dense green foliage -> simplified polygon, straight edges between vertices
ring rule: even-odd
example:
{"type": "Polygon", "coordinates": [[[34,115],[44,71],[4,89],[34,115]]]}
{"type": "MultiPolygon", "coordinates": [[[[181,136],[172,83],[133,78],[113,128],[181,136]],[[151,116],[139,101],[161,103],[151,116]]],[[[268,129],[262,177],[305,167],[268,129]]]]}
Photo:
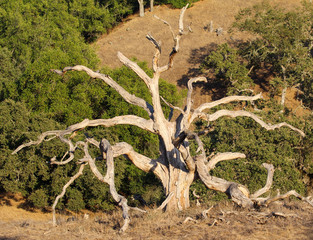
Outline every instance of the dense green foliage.
{"type": "Polygon", "coordinates": [[[254,70],[262,69],[262,71],[266,71],[273,76],[271,83],[273,92],[277,94],[277,90],[283,87],[291,87],[300,84],[300,88],[303,92],[303,98],[309,106],[312,101],[312,95],[313,85],[312,78],[313,74],[312,69],[313,60],[312,55],[313,38],[312,25],[313,7],[311,3],[304,1],[302,7],[291,11],[286,11],[279,7],[274,7],[269,4],[265,3],[243,10],[237,15],[234,27],[242,31],[246,31],[258,37],[254,40],[246,43],[241,46],[241,55],[247,60],[250,67],[254,65],[254,70]]]}
{"type": "Polygon", "coordinates": [[[227,44],[223,44],[218,46],[216,50],[213,51],[207,56],[202,64],[202,69],[204,73],[208,70],[213,70],[216,80],[220,83],[222,87],[227,89],[227,95],[241,94],[242,92],[246,95],[247,90],[251,88],[253,84],[253,80],[248,76],[249,71],[248,70],[245,63],[241,60],[240,62],[240,57],[236,49],[232,48],[227,44]]]}

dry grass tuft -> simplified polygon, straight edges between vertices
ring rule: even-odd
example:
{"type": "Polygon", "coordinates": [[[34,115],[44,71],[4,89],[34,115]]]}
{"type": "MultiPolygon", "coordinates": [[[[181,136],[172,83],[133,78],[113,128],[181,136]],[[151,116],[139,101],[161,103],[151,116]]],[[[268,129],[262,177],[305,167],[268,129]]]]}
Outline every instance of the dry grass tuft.
{"type": "MultiPolygon", "coordinates": [[[[89,219],[84,219],[84,213],[69,216],[60,214],[57,216],[59,224],[57,227],[52,227],[51,221],[34,220],[27,215],[25,219],[15,220],[8,222],[0,221],[0,239],[14,239],[18,240],[31,239],[86,239],[90,240],[103,239],[202,239],[302,239],[312,239],[313,235],[313,213],[312,209],[302,202],[287,202],[272,204],[269,208],[252,211],[240,208],[229,202],[222,202],[213,206],[209,213],[207,218],[202,218],[202,211],[207,209],[211,206],[194,207],[176,214],[163,213],[159,211],[151,210],[146,214],[134,212],[131,215],[132,221],[128,230],[124,234],[119,234],[119,229],[123,221],[121,215],[121,211],[117,210],[110,214],[100,213],[90,213],[89,219]],[[190,221],[183,223],[188,216],[198,222],[190,221]]],[[[16,210],[16,206],[11,206],[11,213],[16,210]]]]}

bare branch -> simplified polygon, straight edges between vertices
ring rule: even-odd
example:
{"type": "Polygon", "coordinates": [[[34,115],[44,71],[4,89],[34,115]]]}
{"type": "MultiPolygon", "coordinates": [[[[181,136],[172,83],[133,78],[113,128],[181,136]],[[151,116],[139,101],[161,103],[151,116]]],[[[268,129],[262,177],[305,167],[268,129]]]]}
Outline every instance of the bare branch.
{"type": "Polygon", "coordinates": [[[226,104],[231,102],[240,101],[254,101],[262,98],[262,94],[260,92],[260,94],[253,96],[229,96],[212,102],[208,103],[201,104],[196,110],[195,108],[195,114],[203,112],[205,110],[210,109],[214,107],[218,106],[222,104],[226,104]]]}
{"type": "Polygon", "coordinates": [[[268,130],[275,130],[273,129],[284,127],[284,126],[289,128],[297,132],[303,137],[305,137],[305,133],[299,129],[294,127],[291,125],[284,122],[273,125],[268,124],[263,121],[256,115],[252,113],[245,111],[242,110],[238,111],[223,110],[219,110],[219,111],[207,116],[207,120],[210,121],[214,121],[221,117],[225,116],[234,117],[250,117],[263,127],[268,130]]]}
{"type": "Polygon", "coordinates": [[[158,210],[162,210],[168,203],[172,198],[174,196],[174,192],[171,192],[163,202],[157,209],[158,210]]]}
{"type": "Polygon", "coordinates": [[[74,153],[77,147],[76,143],[75,147],[71,140],[64,137],[69,134],[71,134],[87,127],[103,126],[108,127],[117,125],[126,124],[133,125],[149,131],[153,133],[156,133],[153,127],[153,121],[144,119],[137,116],[131,115],[127,115],[123,116],[118,116],[111,119],[100,119],[92,120],[86,119],[79,123],[69,126],[67,129],[63,130],[49,131],[45,132],[38,136],[38,141],[31,141],[27,143],[21,145],[11,154],[15,154],[22,149],[29,146],[33,145],[37,145],[44,141],[47,136],[53,135],[59,138],[62,142],[66,143],[69,147],[69,149],[64,155],[60,161],[56,161],[56,157],[51,158],[51,164],[64,165],[68,163],[74,159],[74,153]],[[68,154],[69,156],[64,162],[63,160],[68,154]]]}
{"type": "Polygon", "coordinates": [[[189,5],[188,3],[186,6],[181,9],[179,21],[179,33],[181,36],[184,32],[184,28],[183,21],[184,14],[189,5]]]}
{"type": "Polygon", "coordinates": [[[62,132],[59,130],[55,130],[57,131],[48,131],[44,133],[39,136],[38,135],[38,140],[36,141],[31,141],[27,143],[21,145],[12,152],[12,154],[16,154],[18,152],[22,149],[26,147],[28,147],[32,145],[37,145],[44,141],[47,136],[57,136],[62,132]]]}
{"type": "Polygon", "coordinates": [[[146,37],[149,41],[153,43],[156,49],[156,53],[154,55],[152,63],[153,69],[155,74],[158,70],[158,64],[161,53],[161,44],[156,41],[152,36],[153,35],[148,34],[147,36],[146,34],[146,37]]]}
{"type": "Polygon", "coordinates": [[[223,153],[219,153],[213,156],[206,165],[208,170],[209,171],[213,169],[216,165],[218,162],[227,160],[231,160],[241,158],[246,158],[246,155],[242,153],[236,152],[227,152],[223,153]]]}
{"type": "Polygon", "coordinates": [[[236,101],[253,101],[262,98],[261,92],[260,94],[253,96],[230,96],[208,103],[201,104],[198,108],[195,109],[192,115],[188,120],[188,122],[187,126],[188,126],[197,118],[205,118],[204,115],[203,111],[218,106],[222,104],[225,104],[236,101]]]}
{"type": "Polygon", "coordinates": [[[202,211],[202,215],[205,220],[207,217],[208,212],[214,207],[212,205],[209,209],[202,211]]]}
{"type": "Polygon", "coordinates": [[[102,175],[99,171],[97,167],[93,158],[89,155],[88,148],[88,144],[84,142],[84,149],[85,155],[84,159],[88,160],[91,170],[94,174],[99,180],[108,184],[109,184],[110,188],[110,192],[113,198],[122,208],[123,212],[124,224],[120,230],[120,232],[124,232],[128,227],[130,220],[129,213],[128,215],[129,209],[129,208],[127,204],[127,199],[124,197],[118,194],[115,187],[114,176],[115,174],[114,169],[113,154],[113,150],[108,141],[104,139],[103,139],[100,144],[100,149],[103,154],[103,158],[106,159],[107,167],[107,171],[105,176],[102,175]]]}
{"type": "MultiPolygon", "coordinates": [[[[112,146],[113,152],[113,156],[114,158],[123,155],[127,156],[130,161],[137,167],[142,170],[146,172],[152,171],[159,178],[164,185],[167,180],[168,180],[167,173],[168,175],[167,169],[164,162],[160,159],[155,160],[143,155],[136,152],[131,145],[125,142],[120,142],[112,146]]],[[[95,146],[99,148],[100,143],[94,139],[92,138],[88,138],[87,141],[95,146]]],[[[102,154],[105,156],[105,153],[102,154]]]]}
{"type": "Polygon", "coordinates": [[[152,80],[151,79],[138,65],[138,64],[132,61],[125,56],[120,52],[118,52],[117,55],[120,61],[126,66],[135,72],[145,83],[148,87],[149,89],[149,86],[152,80]]]}
{"type": "Polygon", "coordinates": [[[156,15],[153,15],[155,18],[161,21],[165,24],[168,25],[172,35],[174,41],[175,37],[175,34],[170,24],[166,21],[160,18],[156,15]]]}
{"type": "Polygon", "coordinates": [[[127,143],[123,142],[116,144],[112,146],[114,153],[114,157],[120,156],[121,155],[125,155],[132,161],[135,166],[142,170],[146,172],[152,171],[161,181],[164,185],[168,180],[168,170],[163,161],[163,159],[160,159],[154,160],[145,156],[134,151],[132,146],[127,143]]]}
{"type": "Polygon", "coordinates": [[[198,223],[198,221],[193,219],[194,218],[188,217],[183,221],[183,224],[185,224],[190,221],[193,222],[198,223]]]}
{"type": "MultiPolygon", "coordinates": [[[[150,117],[153,113],[153,107],[147,102],[143,99],[131,94],[122,87],[111,78],[110,76],[96,72],[93,71],[87,67],[80,65],[76,65],[78,66],[70,67],[65,67],[62,71],[64,75],[67,71],[75,70],[76,71],[83,71],[87,73],[90,77],[100,79],[117,91],[124,100],[129,103],[140,107],[147,111],[150,117]]],[[[144,77],[146,76],[149,78],[147,75],[143,76],[139,75],[140,77],[144,77]]],[[[53,70],[55,72],[60,70],[53,70]]],[[[136,64],[138,68],[140,67],[136,64]]],[[[141,79],[145,80],[144,78],[141,79]]]]}
{"type": "Polygon", "coordinates": [[[274,168],[275,167],[271,164],[263,163],[262,166],[267,169],[267,178],[265,186],[257,191],[253,194],[251,196],[252,200],[254,198],[257,198],[268,191],[271,187],[273,182],[274,168]]]}
{"type": "Polygon", "coordinates": [[[186,115],[187,117],[190,113],[191,108],[192,104],[192,96],[193,88],[192,84],[198,82],[207,82],[207,79],[204,77],[195,77],[197,78],[193,78],[189,80],[187,85],[188,87],[187,99],[186,102],[187,100],[186,107],[186,115]]]}
{"type": "Polygon", "coordinates": [[[57,225],[56,221],[56,217],[55,210],[57,204],[60,198],[62,198],[66,192],[66,190],[78,177],[82,175],[83,171],[84,168],[86,164],[82,164],[80,167],[78,172],[73,176],[70,179],[63,187],[62,191],[56,198],[52,206],[53,218],[53,226],[55,226],[57,225]]]}
{"type": "Polygon", "coordinates": [[[311,198],[312,197],[304,197],[295,191],[296,190],[292,190],[286,193],[281,195],[279,194],[275,197],[267,199],[263,202],[260,201],[259,204],[267,206],[271,203],[275,201],[287,198],[291,196],[294,196],[303,201],[305,201],[313,207],[313,202],[311,198]]]}
{"type": "Polygon", "coordinates": [[[160,97],[164,103],[170,107],[171,108],[179,111],[183,114],[184,114],[184,110],[176,106],[172,105],[172,104],[167,102],[161,95],[160,97]]]}
{"type": "MultiPolygon", "coordinates": [[[[158,72],[161,73],[168,70],[168,69],[172,68],[173,64],[173,60],[175,56],[179,50],[179,43],[180,39],[184,32],[184,28],[183,21],[184,14],[189,4],[188,4],[183,8],[181,10],[179,20],[179,33],[175,36],[170,25],[165,21],[163,19],[162,21],[170,27],[173,37],[174,42],[174,46],[170,54],[169,55],[169,61],[167,65],[158,68],[158,72]]],[[[156,17],[157,18],[161,20],[160,18],[156,17]]]]}

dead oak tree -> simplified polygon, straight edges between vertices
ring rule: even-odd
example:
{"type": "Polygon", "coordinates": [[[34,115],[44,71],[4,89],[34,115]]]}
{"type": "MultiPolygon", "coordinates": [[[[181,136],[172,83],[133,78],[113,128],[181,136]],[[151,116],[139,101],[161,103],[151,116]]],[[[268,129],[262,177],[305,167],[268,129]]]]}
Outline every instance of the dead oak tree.
{"type": "MultiPolygon", "coordinates": [[[[189,196],[189,188],[197,175],[209,189],[227,193],[232,200],[243,207],[251,207],[256,204],[261,205],[266,205],[273,201],[293,195],[306,201],[313,205],[311,199],[303,197],[294,191],[271,198],[260,198],[261,195],[269,190],[272,184],[274,168],[269,164],[262,164],[268,171],[268,177],[265,187],[250,195],[248,189],[243,185],[210,175],[210,171],[215,167],[218,162],[241,158],[245,158],[245,154],[232,152],[212,154],[208,158],[199,135],[190,129],[195,120],[200,118],[210,123],[222,117],[248,117],[253,119],[266,130],[272,130],[282,127],[288,127],[304,137],[305,135],[302,131],[286,123],[271,125],[266,123],[253,113],[241,110],[237,111],[219,110],[211,114],[205,113],[210,109],[217,106],[233,102],[244,101],[252,102],[261,98],[261,94],[253,96],[229,96],[216,101],[202,104],[195,108],[192,99],[193,83],[207,80],[203,77],[192,78],[188,82],[188,90],[185,109],[176,107],[165,101],[159,94],[159,78],[162,73],[172,68],[174,58],[179,50],[179,42],[184,33],[183,18],[187,5],[180,13],[178,34],[175,35],[171,28],[174,42],[174,46],[170,54],[168,63],[163,66],[158,65],[161,53],[161,45],[151,35],[147,35],[147,39],[157,48],[153,58],[153,77],[149,77],[138,65],[119,52],[117,56],[122,63],[134,71],[148,87],[152,100],[151,104],[143,99],[129,93],[109,76],[94,71],[84,66],[66,67],[62,70],[51,70],[63,76],[70,71],[82,71],[95,79],[100,79],[117,91],[126,102],[140,107],[148,113],[148,119],[132,115],[117,116],[110,119],[98,119],[92,120],[86,119],[79,123],[69,126],[66,130],[48,131],[41,134],[36,141],[23,144],[13,152],[16,153],[27,146],[36,145],[56,137],[69,146],[68,150],[61,159],[52,158],[51,164],[64,165],[74,160],[74,153],[78,148],[83,149],[84,157],[78,160],[81,165],[78,173],[74,175],[64,187],[62,193],[57,197],[53,206],[53,211],[58,201],[65,193],[67,187],[82,174],[84,167],[89,166],[96,177],[101,181],[109,184],[111,194],[123,209],[123,215],[125,222],[121,230],[126,230],[130,219],[128,212],[131,208],[127,204],[127,199],[117,193],[114,182],[114,166],[113,159],[121,155],[125,156],[137,167],[146,172],[152,171],[160,179],[167,197],[159,209],[166,208],[166,211],[181,210],[190,207],[189,196]],[[84,128],[100,126],[109,127],[123,124],[132,125],[153,133],[159,137],[159,146],[160,156],[155,160],[136,152],[131,145],[125,142],[117,143],[111,146],[107,140],[103,139],[99,141],[88,137],[83,141],[74,142],[71,135],[84,128]],[[100,173],[95,163],[95,159],[90,155],[89,150],[90,145],[96,146],[99,150],[103,159],[107,164],[107,172],[105,176],[100,173]],[[162,99],[173,110],[178,110],[181,114],[174,120],[165,118],[161,105],[162,99]],[[189,145],[192,138],[198,147],[196,156],[192,156],[189,145]]],[[[162,21],[168,25],[167,21],[162,21]]]]}

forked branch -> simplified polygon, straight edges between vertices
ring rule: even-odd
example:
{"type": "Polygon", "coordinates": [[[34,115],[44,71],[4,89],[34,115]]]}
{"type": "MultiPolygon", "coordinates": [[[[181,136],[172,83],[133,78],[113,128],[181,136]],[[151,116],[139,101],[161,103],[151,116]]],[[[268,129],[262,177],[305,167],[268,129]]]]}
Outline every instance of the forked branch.
{"type": "MultiPolygon", "coordinates": [[[[170,54],[169,55],[169,59],[168,64],[162,67],[157,67],[155,70],[155,72],[159,74],[166,71],[171,68],[172,68],[175,55],[178,53],[179,49],[179,43],[181,38],[184,33],[184,26],[183,22],[184,14],[189,5],[188,3],[186,6],[182,8],[180,13],[179,20],[178,34],[176,35],[175,35],[171,26],[168,22],[156,16],[155,17],[160,20],[165,24],[169,26],[171,32],[173,37],[174,45],[172,50],[170,54]]],[[[158,54],[154,55],[157,56],[157,55],[158,54]]],[[[158,61],[157,59],[156,62],[158,61]]]]}
{"type": "Polygon", "coordinates": [[[238,111],[222,110],[220,110],[212,114],[206,116],[207,119],[210,123],[210,121],[214,121],[221,117],[226,116],[233,117],[231,118],[238,117],[247,117],[251,118],[267,130],[272,130],[283,127],[287,127],[297,132],[303,137],[305,137],[305,133],[299,129],[294,127],[291,125],[284,122],[273,125],[267,124],[256,115],[252,113],[245,111],[242,110],[238,111]]]}
{"type": "Polygon", "coordinates": [[[53,222],[53,226],[55,226],[57,225],[56,218],[56,214],[55,209],[58,202],[60,198],[61,198],[65,195],[66,191],[66,190],[77,178],[83,174],[83,171],[86,164],[84,163],[83,165],[82,163],[77,173],[73,176],[70,179],[63,187],[62,191],[56,198],[52,206],[53,219],[52,222],[53,222]]]}

